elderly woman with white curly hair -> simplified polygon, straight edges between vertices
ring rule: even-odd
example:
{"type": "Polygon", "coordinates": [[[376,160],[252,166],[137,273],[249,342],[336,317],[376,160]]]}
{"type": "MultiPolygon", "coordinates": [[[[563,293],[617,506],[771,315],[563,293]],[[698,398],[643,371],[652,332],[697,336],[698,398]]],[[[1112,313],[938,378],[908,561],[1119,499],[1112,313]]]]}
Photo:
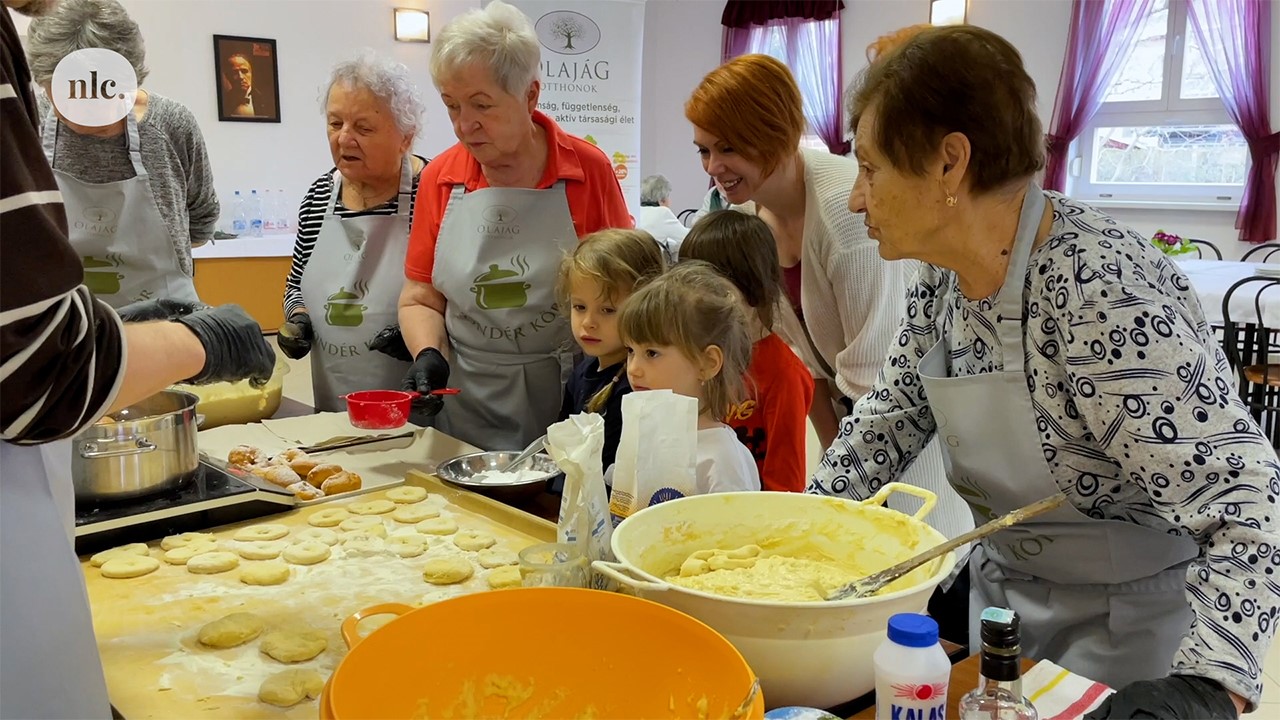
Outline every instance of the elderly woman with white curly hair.
{"type": "Polygon", "coordinates": [[[197,301],[191,248],[211,240],[220,212],[206,145],[194,115],[181,103],[140,87],[147,77],[144,41],[138,25],[116,0],[62,0],[45,16],[34,18],[28,29],[27,52],[33,78],[48,94],[56,66],[69,54],[83,49],[104,49],[117,53],[133,67],[139,87],[131,114],[108,125],[85,126],[68,119],[57,106],[42,107],[44,152],[54,172],[67,211],[70,242],[85,264],[85,286],[115,308],[143,300],[197,301]]]}
{"type": "Polygon", "coordinates": [[[398,388],[408,369],[410,358],[396,326],[397,305],[418,179],[428,161],[409,152],[422,120],[423,102],[405,66],[367,52],[335,66],[322,100],[333,167],[313,183],[300,205],[297,237],[284,297],[285,321],[277,339],[284,354],[296,360],[311,352],[314,407],[325,412],[346,408],[339,396],[357,390],[398,388]]]}
{"type": "Polygon", "coordinates": [[[564,384],[573,366],[574,341],[567,317],[557,305],[555,289],[559,264],[581,237],[604,228],[633,226],[609,158],[593,144],[564,132],[553,120],[538,111],[540,46],[531,21],[512,6],[499,0],[454,19],[433,42],[430,70],[459,142],[438,156],[424,173],[413,224],[399,314],[406,344],[416,357],[403,387],[425,394],[449,384],[463,391],[443,404],[435,395],[422,398],[419,406],[428,413],[438,413],[437,428],[484,449],[520,449],[558,419],[564,384]]]}

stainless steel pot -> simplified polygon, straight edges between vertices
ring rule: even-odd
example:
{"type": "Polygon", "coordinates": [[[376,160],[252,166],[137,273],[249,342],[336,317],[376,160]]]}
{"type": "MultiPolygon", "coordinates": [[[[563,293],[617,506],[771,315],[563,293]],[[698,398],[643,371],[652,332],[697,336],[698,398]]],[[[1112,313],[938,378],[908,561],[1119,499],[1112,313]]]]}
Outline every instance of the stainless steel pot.
{"type": "Polygon", "coordinates": [[[104,418],[75,438],[73,450],[72,473],[76,499],[84,501],[122,500],[165,491],[181,484],[196,472],[199,461],[196,439],[197,423],[195,408],[198,398],[189,392],[166,390],[104,418]]]}

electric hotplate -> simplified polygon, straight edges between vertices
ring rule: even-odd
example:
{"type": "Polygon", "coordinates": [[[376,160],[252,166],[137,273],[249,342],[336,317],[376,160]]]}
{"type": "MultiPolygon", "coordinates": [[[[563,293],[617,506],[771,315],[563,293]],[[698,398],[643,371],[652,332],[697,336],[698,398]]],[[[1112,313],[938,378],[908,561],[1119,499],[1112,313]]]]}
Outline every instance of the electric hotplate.
{"type": "Polygon", "coordinates": [[[226,467],[218,467],[203,459],[196,471],[179,486],[167,492],[114,502],[99,501],[92,503],[77,501],[75,517],[75,546],[77,554],[86,554],[127,543],[152,541],[175,533],[197,531],[289,510],[295,505],[296,499],[289,491],[266,484],[251,475],[226,467]]]}

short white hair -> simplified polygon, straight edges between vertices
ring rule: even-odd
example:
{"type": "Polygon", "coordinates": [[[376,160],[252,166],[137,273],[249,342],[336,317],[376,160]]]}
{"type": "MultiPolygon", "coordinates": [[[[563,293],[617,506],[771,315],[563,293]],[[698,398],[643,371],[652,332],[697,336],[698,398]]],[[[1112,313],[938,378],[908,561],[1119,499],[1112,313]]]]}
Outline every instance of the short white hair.
{"type": "Polygon", "coordinates": [[[644,177],[641,183],[641,203],[657,205],[670,197],[672,186],[666,177],[660,174],[644,177]]]}
{"type": "Polygon", "coordinates": [[[445,26],[433,44],[429,71],[438,90],[442,81],[463,67],[477,62],[487,64],[496,83],[511,95],[520,97],[537,77],[541,58],[540,47],[532,21],[517,8],[501,0],[494,0],[482,9],[468,11],[445,26]]]}
{"type": "Polygon", "coordinates": [[[421,128],[421,118],[426,105],[418,88],[411,78],[409,69],[405,65],[378,55],[370,49],[364,49],[351,59],[339,63],[334,68],[321,100],[322,110],[327,107],[329,94],[334,85],[341,84],[347,87],[365,89],[387,104],[399,130],[406,135],[416,135],[421,128]]]}

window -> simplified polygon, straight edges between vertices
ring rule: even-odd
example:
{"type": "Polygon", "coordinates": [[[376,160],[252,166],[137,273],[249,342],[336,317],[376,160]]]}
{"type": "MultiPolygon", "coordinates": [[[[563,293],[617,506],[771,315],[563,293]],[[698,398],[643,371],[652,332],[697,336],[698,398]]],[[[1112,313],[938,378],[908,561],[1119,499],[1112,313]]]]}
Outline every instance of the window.
{"type": "Polygon", "coordinates": [[[1246,141],[1223,107],[1213,83],[1202,50],[1188,24],[1186,0],[1155,0],[1126,65],[1121,69],[1092,120],[1073,146],[1071,170],[1073,194],[1084,199],[1153,202],[1166,201],[1214,203],[1233,208],[1241,201],[1249,156],[1246,141]]]}
{"type": "MultiPolygon", "coordinates": [[[[789,40],[788,25],[778,24],[770,24],[758,28],[758,33],[751,38],[751,52],[756,52],[768,55],[785,64],[789,64],[788,40],[789,40]]],[[[800,147],[826,151],[828,146],[813,128],[811,123],[806,119],[805,133],[801,136],[800,147]]],[[[794,75],[796,68],[791,68],[794,75]]]]}

